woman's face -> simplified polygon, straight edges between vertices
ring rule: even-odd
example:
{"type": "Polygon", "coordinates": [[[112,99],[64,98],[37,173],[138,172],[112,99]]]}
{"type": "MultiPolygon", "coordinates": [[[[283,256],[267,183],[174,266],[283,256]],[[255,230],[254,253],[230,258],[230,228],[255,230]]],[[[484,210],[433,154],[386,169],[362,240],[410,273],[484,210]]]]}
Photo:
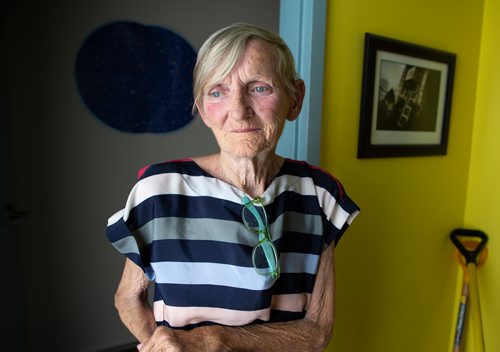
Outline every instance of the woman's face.
{"type": "MultiPolygon", "coordinates": [[[[252,158],[267,152],[274,151],[286,120],[294,120],[300,111],[303,94],[303,89],[299,89],[300,99],[292,99],[286,91],[277,71],[277,60],[274,48],[266,42],[258,40],[250,40],[247,44],[241,59],[229,74],[221,82],[215,82],[204,87],[201,98],[197,105],[198,110],[204,122],[213,132],[222,151],[238,158],[252,158]]],[[[303,85],[303,81],[297,81],[296,85],[303,85]]]]}

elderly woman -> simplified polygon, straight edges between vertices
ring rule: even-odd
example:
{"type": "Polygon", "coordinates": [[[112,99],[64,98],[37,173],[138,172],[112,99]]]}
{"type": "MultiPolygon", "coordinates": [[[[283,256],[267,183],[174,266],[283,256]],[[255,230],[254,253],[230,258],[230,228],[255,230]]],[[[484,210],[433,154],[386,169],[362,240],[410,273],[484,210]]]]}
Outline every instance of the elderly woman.
{"type": "Polygon", "coordinates": [[[334,247],[359,210],[346,194],[340,182],[324,171],[305,162],[285,159],[274,152],[286,120],[294,121],[300,113],[305,91],[304,82],[297,77],[291,52],[279,36],[252,25],[238,23],[217,31],[204,44],[200,50],[194,72],[194,109],[214,135],[220,148],[216,154],[154,164],[141,170],[124,209],[109,219],[107,233],[109,240],[127,259],[115,298],[116,306],[122,321],[139,341],[139,351],[204,351],[259,350],[300,351],[324,349],[331,336],[334,317],[334,247]],[[153,307],[148,304],[147,292],[150,281],[156,282],[153,307]]]}

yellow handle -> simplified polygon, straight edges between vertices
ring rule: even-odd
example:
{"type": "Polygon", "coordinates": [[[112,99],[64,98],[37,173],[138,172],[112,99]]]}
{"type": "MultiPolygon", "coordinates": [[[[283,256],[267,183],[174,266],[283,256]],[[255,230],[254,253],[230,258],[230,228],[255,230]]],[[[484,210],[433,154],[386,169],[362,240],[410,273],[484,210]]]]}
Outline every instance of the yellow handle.
{"type": "Polygon", "coordinates": [[[467,271],[469,278],[469,287],[470,321],[470,325],[469,325],[472,329],[473,342],[475,347],[474,352],[485,352],[483,331],[481,314],[479,294],[478,284],[477,277],[477,268],[476,264],[472,263],[467,263],[467,271]]]}

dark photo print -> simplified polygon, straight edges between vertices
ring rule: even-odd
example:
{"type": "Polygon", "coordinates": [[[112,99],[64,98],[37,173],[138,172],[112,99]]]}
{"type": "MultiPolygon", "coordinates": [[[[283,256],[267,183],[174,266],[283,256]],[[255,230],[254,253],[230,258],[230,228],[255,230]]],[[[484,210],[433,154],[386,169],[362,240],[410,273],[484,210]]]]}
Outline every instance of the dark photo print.
{"type": "Polygon", "coordinates": [[[377,110],[376,129],[381,130],[424,131],[431,132],[436,130],[437,114],[441,72],[439,71],[386,60],[382,60],[380,64],[379,83],[379,98],[377,110]]]}

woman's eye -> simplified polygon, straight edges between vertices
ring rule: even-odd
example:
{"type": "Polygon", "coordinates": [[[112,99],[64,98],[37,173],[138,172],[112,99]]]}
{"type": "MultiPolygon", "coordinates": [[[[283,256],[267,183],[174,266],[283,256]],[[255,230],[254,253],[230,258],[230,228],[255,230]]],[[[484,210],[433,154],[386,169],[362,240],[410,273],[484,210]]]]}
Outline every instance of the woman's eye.
{"type": "Polygon", "coordinates": [[[270,92],[270,88],[267,86],[261,85],[257,85],[253,87],[253,91],[256,93],[263,94],[269,93],[270,92]]]}
{"type": "Polygon", "coordinates": [[[212,91],[207,94],[212,98],[218,98],[222,96],[222,93],[219,91],[212,91]]]}

